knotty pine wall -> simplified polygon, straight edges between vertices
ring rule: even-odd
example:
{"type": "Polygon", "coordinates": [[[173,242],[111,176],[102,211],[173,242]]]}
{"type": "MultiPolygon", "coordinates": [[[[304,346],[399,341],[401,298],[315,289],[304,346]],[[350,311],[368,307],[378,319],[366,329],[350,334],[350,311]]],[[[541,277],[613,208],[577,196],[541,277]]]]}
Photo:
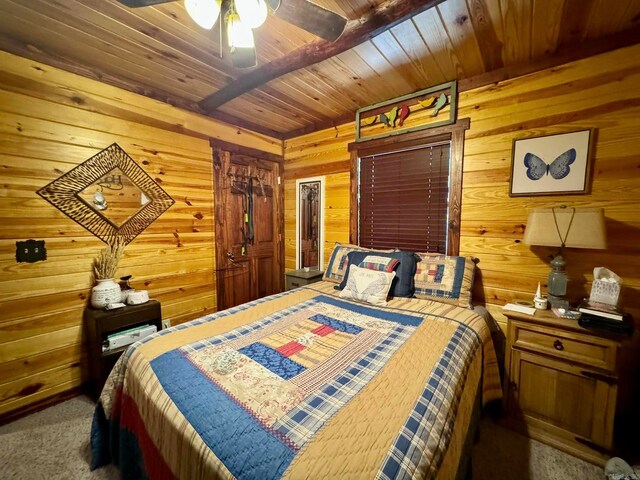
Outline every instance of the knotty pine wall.
{"type": "Polygon", "coordinates": [[[104,244],[37,195],[37,190],[115,141],[175,199],[176,203],[127,247],[117,275],[132,274],[134,287],[148,289],[151,296],[162,303],[163,316],[175,324],[216,309],[214,273],[213,183],[209,137],[281,154],[281,141],[231,126],[113,87],[0,51],[0,266],[0,416],[79,386],[83,372],[82,315],[92,287],[91,266],[93,258],[104,244]],[[30,264],[15,262],[15,242],[30,239],[46,240],[47,261],[30,264]]]}
{"type": "MultiPolygon", "coordinates": [[[[640,129],[640,44],[630,47],[462,93],[459,99],[458,118],[470,117],[472,123],[465,140],[460,254],[479,257],[479,277],[474,289],[474,302],[485,303],[504,328],[507,319],[501,314],[501,306],[509,301],[531,299],[539,281],[545,286],[553,249],[542,247],[531,248],[521,243],[529,211],[533,208],[565,204],[578,207],[604,207],[607,220],[608,250],[600,251],[567,249],[566,256],[570,278],[570,296],[575,299],[589,295],[593,266],[607,266],[624,279],[624,306],[640,320],[640,154],[638,133],[640,129]],[[509,198],[512,139],[586,128],[597,128],[592,193],[587,195],[509,198]]],[[[325,266],[335,241],[348,242],[349,218],[349,155],[346,145],[354,140],[354,122],[285,141],[285,257],[287,269],[295,268],[295,179],[325,174],[327,181],[325,266]]]]}

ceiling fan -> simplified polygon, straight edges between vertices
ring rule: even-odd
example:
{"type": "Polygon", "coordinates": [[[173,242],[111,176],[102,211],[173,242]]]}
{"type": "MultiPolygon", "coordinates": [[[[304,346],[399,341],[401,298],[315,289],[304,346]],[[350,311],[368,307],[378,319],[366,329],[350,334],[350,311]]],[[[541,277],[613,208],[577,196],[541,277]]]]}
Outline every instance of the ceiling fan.
{"type": "MultiPolygon", "coordinates": [[[[221,33],[223,20],[227,25],[227,37],[232,64],[238,68],[256,67],[257,61],[252,29],[259,27],[266,19],[269,11],[280,18],[326,40],[333,41],[339,37],[346,27],[347,19],[307,0],[184,0],[186,10],[194,21],[203,28],[211,29],[220,18],[221,33]]],[[[142,7],[171,2],[176,0],[117,0],[122,4],[133,8],[142,7]]]]}

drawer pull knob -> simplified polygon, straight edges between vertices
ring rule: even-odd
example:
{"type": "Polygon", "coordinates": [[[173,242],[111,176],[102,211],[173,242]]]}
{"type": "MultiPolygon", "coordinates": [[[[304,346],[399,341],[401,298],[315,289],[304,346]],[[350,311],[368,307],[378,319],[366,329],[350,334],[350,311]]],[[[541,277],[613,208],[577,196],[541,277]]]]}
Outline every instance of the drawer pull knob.
{"type": "Polygon", "coordinates": [[[300,285],[300,284],[295,282],[291,282],[291,285],[297,287],[301,286],[300,285]]]}
{"type": "Polygon", "coordinates": [[[562,342],[560,340],[556,339],[553,345],[555,349],[560,351],[564,350],[564,346],[562,342]]]}
{"type": "Polygon", "coordinates": [[[510,381],[510,387],[513,391],[517,391],[518,389],[518,387],[516,383],[512,381],[510,381]]]}

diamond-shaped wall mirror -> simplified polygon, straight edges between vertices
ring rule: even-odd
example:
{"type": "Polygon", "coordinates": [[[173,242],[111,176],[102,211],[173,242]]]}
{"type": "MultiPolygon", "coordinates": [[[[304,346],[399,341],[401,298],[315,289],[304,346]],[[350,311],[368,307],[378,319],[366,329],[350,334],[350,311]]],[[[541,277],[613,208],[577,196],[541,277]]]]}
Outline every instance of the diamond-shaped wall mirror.
{"type": "Polygon", "coordinates": [[[150,200],[119,168],[115,168],[106,175],[93,183],[79,193],[78,196],[83,200],[92,208],[101,213],[117,227],[121,226],[139,211],[143,206],[147,204],[150,200]]]}
{"type": "Polygon", "coordinates": [[[118,145],[114,143],[36,192],[65,214],[106,243],[112,244],[117,236],[128,244],[176,202],[118,145]]]}

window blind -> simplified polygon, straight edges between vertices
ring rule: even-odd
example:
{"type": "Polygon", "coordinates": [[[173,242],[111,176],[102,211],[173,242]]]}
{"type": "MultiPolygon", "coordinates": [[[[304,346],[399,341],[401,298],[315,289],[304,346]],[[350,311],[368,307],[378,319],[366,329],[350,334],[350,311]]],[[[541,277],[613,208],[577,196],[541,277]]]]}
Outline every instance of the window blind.
{"type": "Polygon", "coordinates": [[[399,248],[403,250],[446,253],[447,246],[450,142],[446,142],[403,151],[368,156],[360,158],[359,197],[359,244],[364,247],[373,248],[399,248]]]}

